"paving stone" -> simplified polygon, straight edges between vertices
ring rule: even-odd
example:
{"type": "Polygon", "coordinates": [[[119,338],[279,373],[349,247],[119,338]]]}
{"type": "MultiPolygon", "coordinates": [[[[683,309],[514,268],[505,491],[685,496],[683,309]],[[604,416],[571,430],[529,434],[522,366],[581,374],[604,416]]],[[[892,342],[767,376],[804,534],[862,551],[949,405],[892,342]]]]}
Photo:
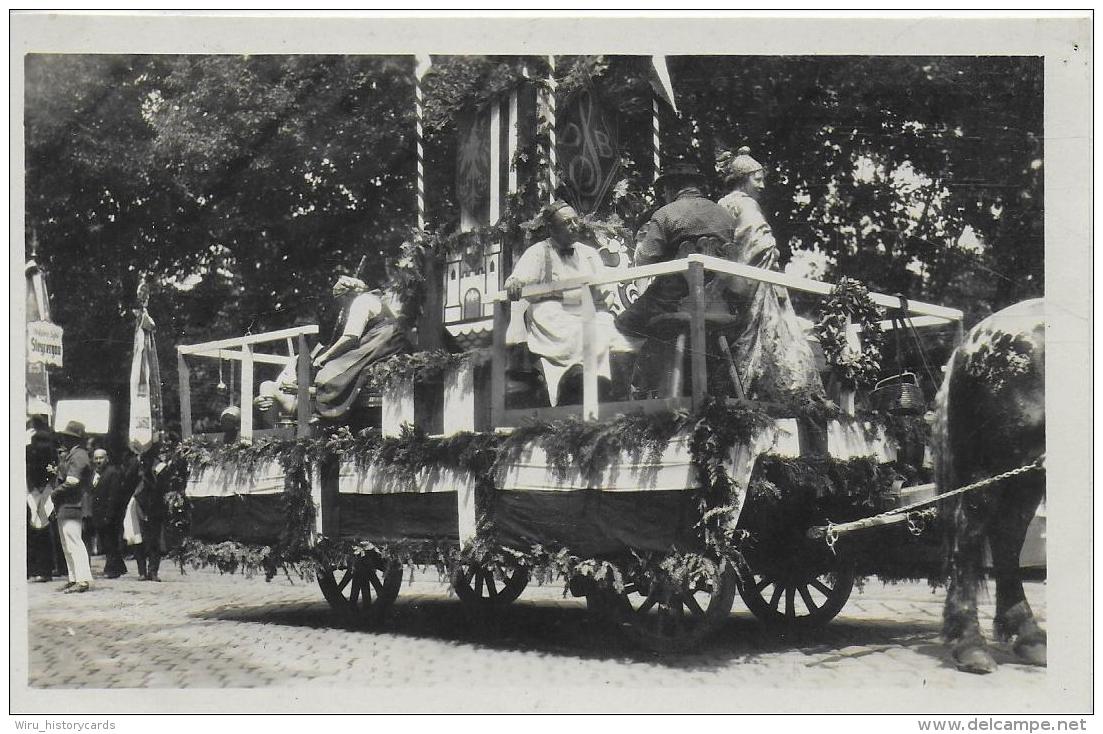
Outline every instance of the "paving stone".
{"type": "MultiPolygon", "coordinates": [[[[614,688],[736,686],[789,688],[840,685],[983,689],[974,678],[955,672],[939,639],[943,593],[932,593],[925,583],[886,585],[868,582],[830,626],[809,633],[780,638],[758,624],[739,603],[718,636],[698,652],[663,657],[632,649],[612,629],[589,620],[585,613],[585,601],[563,596],[561,584],[535,585],[526,590],[521,600],[491,621],[474,619],[433,573],[420,574],[400,592],[390,624],[377,631],[342,628],[335,623],[316,585],[279,577],[270,582],[190,569],[185,576],[166,568],[162,584],[141,583],[134,578],[97,582],[95,595],[58,595],[49,583],[28,586],[29,622],[37,632],[30,640],[29,684],[44,688],[171,688],[344,687],[361,685],[429,688],[466,682],[479,686],[563,687],[601,684],[614,688]]],[[[1045,670],[1017,665],[1005,645],[994,647],[1002,665],[996,676],[1001,686],[1046,686],[1045,670]]],[[[1040,621],[1045,619],[1045,583],[1027,584],[1028,598],[1040,621]]],[[[992,598],[981,602],[982,625],[991,630],[992,598]]]]}

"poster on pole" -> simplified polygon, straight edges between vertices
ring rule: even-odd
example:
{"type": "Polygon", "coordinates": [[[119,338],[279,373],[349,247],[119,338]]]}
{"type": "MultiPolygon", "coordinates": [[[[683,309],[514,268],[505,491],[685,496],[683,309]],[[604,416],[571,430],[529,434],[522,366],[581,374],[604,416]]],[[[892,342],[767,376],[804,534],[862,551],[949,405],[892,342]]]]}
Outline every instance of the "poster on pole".
{"type": "Polygon", "coordinates": [[[34,321],[27,324],[27,359],[29,363],[37,363],[57,367],[63,367],[63,328],[54,323],[43,321],[34,321]]]}

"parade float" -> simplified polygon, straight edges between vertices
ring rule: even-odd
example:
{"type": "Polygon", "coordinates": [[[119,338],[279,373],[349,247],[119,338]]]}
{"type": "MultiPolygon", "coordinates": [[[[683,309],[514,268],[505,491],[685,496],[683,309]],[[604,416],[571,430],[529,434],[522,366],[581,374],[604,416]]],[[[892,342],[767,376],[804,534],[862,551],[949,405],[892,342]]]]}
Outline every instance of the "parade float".
{"type": "Polygon", "coordinates": [[[312,418],[320,328],[310,325],[177,347],[183,440],[178,452],[189,471],[187,490],[173,501],[170,522],[182,540],[175,552],[182,568],[212,566],[226,572],[296,575],[314,580],[341,620],[382,624],[410,568],[436,568],[466,607],[488,614],[518,598],[529,583],[558,582],[645,647],[670,652],[700,643],[728,616],[737,594],[757,618],[783,629],[821,625],[842,611],[855,583],[866,577],[938,579],[941,569],[927,444],[929,432],[917,364],[882,365],[882,343],[897,338],[897,353],[922,359],[921,331],[938,332],[950,346],[963,332],[961,310],[868,291],[853,280],[825,283],[694,252],[664,263],[632,266],[635,227],[609,200],[633,187],[623,179],[620,139],[646,140],[657,176],[671,97],[663,59],[642,59],[655,81],[652,108],[632,117],[602,99],[577,66],[551,74],[555,61],[530,61],[477,99],[456,103],[455,194],[459,225],[451,231],[428,228],[423,123],[428,70],[447,76],[444,63],[421,56],[416,63],[417,225],[388,269],[389,286],[402,304],[397,317],[413,335],[414,349],[370,364],[357,403],[359,422],[343,426],[312,418]],[[765,400],[747,399],[728,349],[717,340],[704,286],[718,276],[786,288],[807,316],[829,398],[798,392],[765,400]],[[596,360],[594,287],[610,290],[614,312],[632,302],[649,278],[684,276],[690,294],[672,337],[675,347],[663,390],[646,394],[602,390],[596,360]],[[569,291],[582,299],[582,367],[578,400],[554,406],[532,399],[533,369],[522,326],[526,304],[569,291]],[[599,250],[607,267],[600,275],[524,287],[519,302],[506,297],[503,283],[532,237],[534,215],[556,192],[584,214],[582,239],[599,250]],[[194,431],[191,368],[205,360],[228,365],[241,420],[231,434],[194,431]],[[267,402],[267,427],[258,426],[253,410],[267,379],[285,399],[267,402]]]}

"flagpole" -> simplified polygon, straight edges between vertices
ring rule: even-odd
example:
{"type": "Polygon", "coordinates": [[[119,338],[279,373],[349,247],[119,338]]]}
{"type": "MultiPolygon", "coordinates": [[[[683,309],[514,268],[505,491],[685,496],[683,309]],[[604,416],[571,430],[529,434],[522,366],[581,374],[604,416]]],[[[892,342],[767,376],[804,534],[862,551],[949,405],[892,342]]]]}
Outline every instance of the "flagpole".
{"type": "Polygon", "coordinates": [[[424,105],[422,85],[422,80],[431,63],[430,57],[426,54],[418,54],[416,58],[414,92],[415,90],[415,134],[416,156],[416,205],[417,227],[420,231],[425,229],[426,212],[425,189],[424,140],[424,129],[423,125],[424,105]]]}
{"type": "Polygon", "coordinates": [[[555,56],[549,56],[550,71],[545,106],[545,120],[548,126],[548,170],[549,200],[555,200],[555,192],[558,186],[557,173],[556,105],[556,95],[557,83],[555,77],[555,56]]]}
{"type": "Polygon", "coordinates": [[[677,108],[672,84],[665,56],[652,56],[651,64],[653,152],[654,180],[659,177],[661,170],[661,136],[660,99],[670,106],[671,110],[675,115],[679,114],[677,108]]]}
{"type": "Polygon", "coordinates": [[[660,110],[658,97],[653,92],[652,99],[652,110],[653,154],[653,181],[657,180],[660,174],[661,168],[661,147],[660,124],[660,110]]]}

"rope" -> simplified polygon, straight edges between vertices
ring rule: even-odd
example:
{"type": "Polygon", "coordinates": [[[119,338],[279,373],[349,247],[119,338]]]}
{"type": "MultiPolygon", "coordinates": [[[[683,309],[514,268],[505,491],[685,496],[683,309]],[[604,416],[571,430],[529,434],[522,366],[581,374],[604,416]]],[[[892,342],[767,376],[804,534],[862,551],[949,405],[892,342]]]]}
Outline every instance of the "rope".
{"type": "Polygon", "coordinates": [[[857,530],[875,527],[907,521],[914,535],[920,533],[918,520],[935,515],[935,508],[921,512],[915,511],[961,494],[983,488],[1032,471],[1044,469],[1046,455],[1043,453],[1033,462],[1002,473],[938,495],[933,498],[920,501],[859,520],[840,524],[833,523],[829,519],[826,526],[811,527],[806,534],[813,539],[823,537],[829,549],[834,553],[834,547],[840,535],[857,530]]]}

